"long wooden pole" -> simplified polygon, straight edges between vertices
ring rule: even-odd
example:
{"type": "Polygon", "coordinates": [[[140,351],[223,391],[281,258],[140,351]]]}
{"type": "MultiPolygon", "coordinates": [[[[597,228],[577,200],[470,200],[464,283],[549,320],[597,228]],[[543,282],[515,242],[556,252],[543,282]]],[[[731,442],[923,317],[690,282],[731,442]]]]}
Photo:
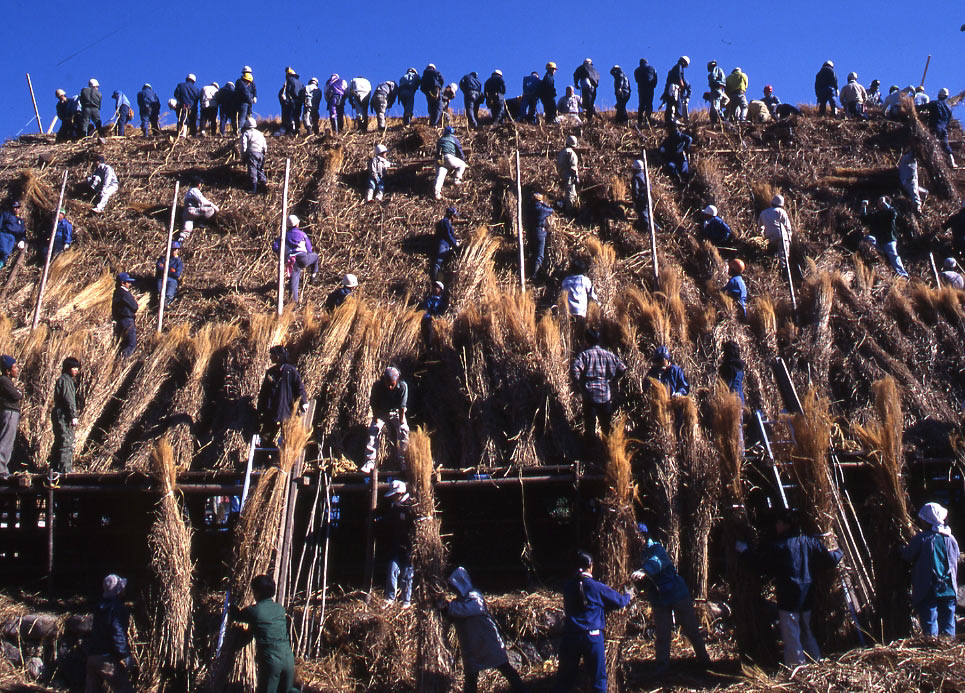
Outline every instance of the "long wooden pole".
{"type": "Polygon", "coordinates": [[[44,134],[44,128],[40,116],[30,75],[29,72],[25,74],[27,81],[38,126],[40,134],[44,134]]]}
{"type": "Polygon", "coordinates": [[[163,276],[159,294],[159,308],[157,330],[159,334],[162,330],[164,313],[166,301],[166,290],[171,257],[173,236],[179,192],[179,181],[176,181],[173,203],[172,204],[167,242],[163,276]]]}
{"type": "Polygon", "coordinates": [[[526,288],[525,281],[524,248],[523,211],[521,173],[520,153],[517,146],[515,157],[516,161],[517,185],[517,230],[519,249],[519,275],[521,291],[525,292],[526,288]]]}
{"type": "Polygon", "coordinates": [[[942,285],[935,261],[933,252],[929,252],[929,256],[931,268],[933,272],[933,276],[936,282],[936,288],[941,289],[942,285]]]}
{"type": "Polygon", "coordinates": [[[793,310],[797,311],[797,305],[789,259],[789,249],[790,241],[789,239],[785,241],[782,230],[781,246],[787,277],[789,284],[789,288],[792,305],[793,310]]]}
{"type": "Polygon", "coordinates": [[[287,210],[290,169],[290,159],[286,159],[281,225],[279,253],[278,280],[277,314],[282,315],[284,308],[284,286],[286,255],[287,233],[287,219],[288,215],[287,210]]]}
{"type": "Polygon", "coordinates": [[[659,282],[659,270],[655,229],[653,218],[653,213],[651,189],[647,157],[646,151],[644,149],[642,156],[644,167],[646,185],[650,239],[654,278],[655,282],[659,282]]]}
{"type": "Polygon", "coordinates": [[[59,216],[64,197],[68,173],[66,169],[63,175],[63,179],[57,206],[54,211],[54,219],[51,233],[48,245],[45,263],[32,322],[31,330],[36,329],[39,323],[42,303],[46,285],[48,280],[53,248],[56,232],[59,222],[59,216]]]}
{"type": "Polygon", "coordinates": [[[379,490],[378,485],[379,475],[378,466],[374,464],[371,474],[371,489],[370,502],[366,528],[366,550],[363,581],[363,590],[371,597],[374,581],[374,564],[376,544],[375,523],[376,514],[378,509],[379,490]]]}
{"type": "Polygon", "coordinates": [[[925,82],[930,63],[931,55],[928,55],[921,82],[921,86],[923,87],[925,82]]]}

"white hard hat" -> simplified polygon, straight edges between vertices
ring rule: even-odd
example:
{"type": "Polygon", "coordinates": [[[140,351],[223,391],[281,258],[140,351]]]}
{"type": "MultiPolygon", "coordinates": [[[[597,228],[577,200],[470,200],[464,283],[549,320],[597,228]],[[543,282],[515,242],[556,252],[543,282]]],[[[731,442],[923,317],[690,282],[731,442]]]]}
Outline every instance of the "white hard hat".
{"type": "Polygon", "coordinates": [[[318,84],[318,78],[314,77],[313,77],[309,80],[309,84],[318,84]]]}
{"type": "Polygon", "coordinates": [[[89,81],[88,86],[91,87],[99,87],[99,83],[97,79],[93,78],[92,77],[89,81]]]}
{"type": "Polygon", "coordinates": [[[592,59],[590,58],[586,58],[584,61],[585,64],[592,64],[592,59]]]}
{"type": "Polygon", "coordinates": [[[735,67],[733,70],[733,72],[741,72],[741,68],[739,67],[735,67]]]}
{"type": "Polygon", "coordinates": [[[249,128],[254,128],[257,126],[257,122],[254,117],[249,117],[246,122],[246,126],[249,128]]]}
{"type": "Polygon", "coordinates": [[[220,87],[219,83],[215,82],[212,82],[211,86],[215,87],[216,89],[220,89],[220,87]]]}
{"type": "Polygon", "coordinates": [[[246,65],[242,67],[242,73],[250,73],[252,72],[252,68],[250,66],[246,65]]]}
{"type": "Polygon", "coordinates": [[[381,143],[376,145],[375,149],[375,153],[378,154],[382,154],[387,152],[387,148],[383,143],[382,145],[381,143]]]}
{"type": "Polygon", "coordinates": [[[785,201],[783,196],[777,193],[772,199],[770,204],[774,207],[782,207],[785,201]]]}
{"type": "Polygon", "coordinates": [[[683,63],[687,67],[691,62],[689,57],[685,55],[680,57],[679,62],[683,63]]]}
{"type": "Polygon", "coordinates": [[[168,100],[167,104],[169,109],[174,110],[177,108],[177,100],[173,98],[168,100]]]}
{"type": "Polygon", "coordinates": [[[632,165],[632,169],[635,171],[642,171],[644,168],[644,163],[643,161],[638,159],[634,161],[632,165]]]}
{"type": "Polygon", "coordinates": [[[196,77],[193,73],[189,73],[186,77],[186,81],[194,82],[196,81],[196,77]]]}
{"type": "Polygon", "coordinates": [[[831,60],[827,60],[826,62],[825,60],[824,66],[834,68],[834,64],[831,60]]]}
{"type": "Polygon", "coordinates": [[[849,82],[853,81],[857,81],[858,77],[857,73],[855,72],[850,72],[847,77],[847,79],[849,82]]]}
{"type": "Polygon", "coordinates": [[[572,135],[567,137],[565,144],[568,147],[574,147],[578,146],[578,141],[576,137],[572,135]]]}
{"type": "Polygon", "coordinates": [[[953,270],[957,268],[957,261],[953,258],[949,257],[944,260],[943,265],[943,270],[953,270]]]}
{"type": "Polygon", "coordinates": [[[356,275],[350,273],[343,276],[342,285],[348,288],[354,288],[358,286],[358,281],[356,275]]]}
{"type": "Polygon", "coordinates": [[[299,218],[295,215],[293,214],[288,216],[288,222],[291,227],[297,227],[299,223],[299,218]]]}
{"type": "Polygon", "coordinates": [[[940,99],[944,99],[948,97],[949,95],[949,91],[947,88],[943,88],[939,90],[938,94],[938,98],[940,99]]]}
{"type": "Polygon", "coordinates": [[[709,205],[703,209],[702,213],[709,216],[717,216],[718,211],[715,205],[709,205]]]}
{"type": "Polygon", "coordinates": [[[389,490],[385,493],[384,498],[392,497],[397,495],[404,496],[407,492],[407,487],[405,482],[400,480],[393,480],[389,490]]]}
{"type": "Polygon", "coordinates": [[[496,69],[495,71],[494,69],[494,74],[502,76],[503,74],[501,70],[500,69],[496,69]]]}
{"type": "Polygon", "coordinates": [[[62,96],[66,96],[66,92],[62,89],[57,89],[55,92],[55,96],[58,97],[62,96]]]}

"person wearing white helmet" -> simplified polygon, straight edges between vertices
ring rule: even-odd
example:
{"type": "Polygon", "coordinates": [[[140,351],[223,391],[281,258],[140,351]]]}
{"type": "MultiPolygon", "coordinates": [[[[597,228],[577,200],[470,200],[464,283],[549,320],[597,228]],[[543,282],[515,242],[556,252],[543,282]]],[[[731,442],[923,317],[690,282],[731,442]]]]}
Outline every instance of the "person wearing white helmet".
{"type": "Polygon", "coordinates": [[[92,211],[99,214],[103,213],[109,200],[119,189],[119,180],[112,166],[106,163],[104,155],[98,155],[96,159],[97,164],[91,175],[87,177],[87,183],[96,199],[95,205],[92,211]]]}
{"type": "Polygon", "coordinates": [[[190,181],[189,188],[184,198],[183,230],[180,236],[181,241],[186,240],[188,234],[193,231],[195,222],[207,222],[213,219],[219,211],[218,206],[206,198],[202,191],[203,181],[200,176],[193,176],[190,181]]]}
{"type": "Polygon", "coordinates": [[[505,101],[506,87],[505,81],[501,70],[498,69],[493,71],[492,75],[484,83],[483,90],[485,102],[492,116],[491,125],[496,126],[503,122],[506,117],[506,105],[505,101]]]}
{"type": "Polygon", "coordinates": [[[191,135],[197,135],[200,99],[201,93],[196,84],[196,75],[188,74],[183,82],[177,85],[173,95],[177,102],[178,131],[182,133],[182,128],[187,127],[191,135]]]}
{"type": "Polygon", "coordinates": [[[940,274],[942,280],[948,285],[959,290],[965,290],[965,277],[960,273],[957,261],[951,257],[947,257],[943,263],[943,270],[940,274]]]}
{"type": "Polygon", "coordinates": [[[685,70],[690,63],[689,56],[681,56],[668,73],[665,85],[665,89],[661,99],[665,104],[665,121],[668,125],[675,122],[678,117],[686,121],[688,117],[687,108],[691,90],[691,85],[686,81],[685,70]]]}
{"type": "Polygon", "coordinates": [[[267,184],[267,178],[264,171],[264,163],[267,152],[267,141],[263,134],[256,128],[256,120],[250,116],[244,123],[240,139],[240,150],[242,161],[246,164],[249,177],[252,187],[252,193],[257,193],[260,185],[265,192],[267,184]]]}
{"type": "Polygon", "coordinates": [[[62,122],[56,137],[56,141],[61,142],[76,139],[78,135],[78,122],[81,111],[81,107],[77,96],[69,98],[63,89],[57,89],[55,95],[57,99],[56,110],[57,117],[62,122]]]}
{"type": "Polygon", "coordinates": [[[160,102],[158,97],[150,83],[144,83],[136,98],[139,110],[140,122],[142,133],[144,137],[150,137],[155,134],[160,134],[161,131],[159,122],[160,108],[160,102]]]}
{"type": "Polygon", "coordinates": [[[375,468],[382,429],[388,424],[390,445],[395,463],[404,471],[406,467],[405,455],[407,450],[409,429],[406,417],[408,390],[407,383],[401,378],[399,369],[389,366],[384,372],[382,377],[374,383],[371,389],[369,402],[372,416],[368,431],[369,437],[365,453],[365,463],[361,468],[362,473],[369,473],[375,468]]]}
{"type": "Polygon", "coordinates": [[[647,182],[644,161],[638,159],[632,163],[631,190],[631,197],[639,222],[642,231],[648,233],[652,222],[655,231],[659,231],[660,227],[655,221],[651,221],[650,206],[650,195],[647,182]]]}
{"type": "Polygon", "coordinates": [[[865,88],[858,81],[858,76],[856,72],[850,72],[847,77],[847,84],[840,91],[840,101],[847,117],[867,120],[868,116],[865,110],[865,103],[867,100],[867,93],[865,88]]]}
{"type": "Polygon", "coordinates": [[[411,604],[412,588],[414,573],[411,556],[412,552],[411,536],[415,518],[415,505],[407,491],[407,485],[403,480],[394,479],[384,497],[389,501],[389,506],[376,516],[376,521],[385,528],[388,538],[388,549],[389,558],[384,597],[386,605],[393,605],[397,598],[401,598],[403,608],[408,608],[411,604]]]}
{"type": "Polygon", "coordinates": [[[835,100],[838,93],[838,81],[834,69],[834,65],[832,61],[828,60],[823,65],[817,74],[815,80],[814,88],[818,104],[818,115],[825,115],[827,108],[830,108],[831,115],[835,117],[837,106],[835,100]]]}
{"type": "Polygon", "coordinates": [[[366,202],[373,202],[373,195],[375,200],[380,201],[384,198],[384,189],[385,177],[392,164],[385,155],[388,150],[384,144],[378,143],[375,148],[374,153],[368,165],[368,176],[366,194],[366,202]]]}
{"type": "Polygon", "coordinates": [[[429,117],[429,125],[435,127],[441,123],[442,113],[442,105],[441,101],[443,88],[445,84],[443,76],[438,70],[434,64],[429,63],[422,74],[419,88],[426,97],[429,117]]]}
{"type": "Polygon", "coordinates": [[[595,100],[600,78],[600,74],[593,65],[591,58],[586,58],[582,64],[573,72],[574,86],[580,89],[581,97],[585,111],[587,120],[591,120],[596,115],[595,106],[595,100]]]}
{"type": "Polygon", "coordinates": [[[708,205],[702,211],[701,231],[703,238],[708,240],[716,246],[724,245],[732,241],[733,235],[732,230],[719,214],[716,206],[712,205],[708,205]]]}
{"type": "Polygon", "coordinates": [[[914,106],[922,106],[929,103],[931,100],[924,88],[923,85],[920,85],[915,88],[914,95],[914,106]]]}
{"type": "Polygon", "coordinates": [[[349,273],[342,278],[340,286],[329,294],[326,300],[325,305],[326,310],[331,311],[339,307],[347,300],[358,285],[358,280],[355,274],[349,273]]]}
{"type": "Polygon", "coordinates": [[[372,88],[369,80],[363,77],[355,77],[350,81],[348,95],[349,102],[355,113],[355,120],[357,129],[362,132],[366,132],[368,128],[369,118],[369,108],[372,88]]]}
{"type": "Polygon", "coordinates": [[[747,116],[748,103],[746,95],[746,91],[748,87],[748,78],[746,74],[742,72],[740,67],[735,67],[727,77],[725,83],[725,93],[729,100],[726,111],[728,118],[733,121],[734,120],[741,122],[745,121],[747,116]]]}
{"type": "Polygon", "coordinates": [[[318,134],[319,128],[319,110],[322,92],[320,88],[318,78],[312,77],[302,90],[299,96],[302,106],[302,122],[307,132],[318,134]]]}
{"type": "Polygon", "coordinates": [[[784,208],[785,201],[783,195],[777,194],[772,198],[770,207],[761,212],[758,219],[758,224],[771,252],[779,252],[782,262],[786,262],[789,255],[792,236],[792,230],[789,218],[784,208]]]}
{"type": "Polygon", "coordinates": [[[387,112],[394,104],[398,96],[398,87],[395,81],[387,80],[377,85],[372,94],[370,105],[372,111],[376,116],[377,128],[381,131],[386,130],[386,118],[387,112]]]}
{"type": "Polygon", "coordinates": [[[220,90],[220,86],[217,82],[213,82],[201,88],[200,103],[200,122],[199,131],[202,136],[207,133],[213,136],[217,134],[218,122],[218,94],[220,90]]]}
{"type": "Polygon", "coordinates": [[[403,126],[408,126],[411,121],[413,115],[415,94],[419,90],[421,83],[421,78],[418,72],[414,67],[410,67],[398,82],[398,99],[403,108],[403,115],[402,122],[403,126]]]}
{"type": "Polygon", "coordinates": [[[918,164],[917,156],[912,146],[906,146],[897,166],[900,183],[914,205],[916,213],[921,214],[923,200],[928,196],[928,191],[919,185],[918,164]]]}
{"type": "Polygon", "coordinates": [[[579,157],[577,153],[578,141],[576,137],[571,135],[567,137],[564,148],[558,153],[556,164],[561,186],[564,194],[563,201],[563,209],[571,212],[578,204],[578,197],[577,188],[579,184],[579,157]]]}
{"type": "Polygon", "coordinates": [[[91,77],[87,87],[81,90],[79,97],[79,104],[81,108],[78,131],[78,136],[84,137],[100,131],[102,127],[101,116],[102,94],[99,88],[99,81],[91,77]]]}
{"type": "Polygon", "coordinates": [[[478,113],[479,109],[483,101],[483,87],[476,71],[472,71],[464,75],[459,82],[459,86],[462,90],[465,111],[469,129],[475,130],[479,130],[478,113]]]}
{"type": "Polygon", "coordinates": [[[122,597],[127,585],[127,580],[116,575],[112,574],[104,578],[102,585],[102,599],[98,604],[93,615],[90,634],[87,639],[86,682],[86,691],[101,690],[106,683],[112,691],[129,692],[133,690],[130,681],[130,674],[134,661],[132,656],[128,633],[130,615],[122,597]]]}
{"type": "Polygon", "coordinates": [[[941,147],[948,157],[952,168],[957,168],[948,138],[948,128],[952,118],[952,111],[948,103],[949,92],[947,88],[943,88],[939,91],[937,100],[919,106],[916,98],[916,110],[928,116],[927,122],[934,135],[939,141],[941,147]]]}
{"type": "MultiPolygon", "coordinates": [[[[287,270],[290,276],[291,301],[295,304],[299,303],[300,276],[303,269],[308,268],[312,270],[311,276],[315,277],[318,272],[319,255],[313,251],[312,244],[307,234],[299,228],[300,220],[296,215],[292,214],[288,218],[288,230],[285,236],[285,247],[284,251],[287,264],[287,270]]],[[[272,243],[273,252],[278,253],[281,249],[281,236],[272,243]]]]}
{"type": "Polygon", "coordinates": [[[901,551],[902,558],[913,565],[911,573],[912,590],[911,603],[918,615],[923,635],[934,637],[940,634],[954,637],[956,633],[955,615],[958,590],[957,572],[960,559],[960,548],[947,523],[948,510],[936,502],[929,502],[921,508],[916,519],[922,531],[913,538],[901,551]]]}
{"type": "Polygon", "coordinates": [[[611,68],[610,73],[614,80],[614,93],[616,101],[616,107],[615,122],[620,123],[624,123],[628,122],[629,118],[627,107],[631,94],[631,89],[630,80],[622,68],[618,65],[615,65],[611,68]]]}

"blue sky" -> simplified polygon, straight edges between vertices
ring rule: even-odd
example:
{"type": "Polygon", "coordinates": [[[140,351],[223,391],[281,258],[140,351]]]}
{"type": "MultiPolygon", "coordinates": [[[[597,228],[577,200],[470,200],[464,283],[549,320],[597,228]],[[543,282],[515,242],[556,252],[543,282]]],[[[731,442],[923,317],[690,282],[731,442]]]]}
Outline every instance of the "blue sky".
{"type": "Polygon", "coordinates": [[[411,65],[421,70],[431,60],[450,82],[475,69],[483,78],[499,67],[506,75],[511,95],[519,94],[522,77],[553,59],[561,66],[557,84],[569,82],[574,68],[590,56],[607,80],[598,101],[613,104],[608,72],[614,63],[630,71],[644,56],[657,67],[661,82],[679,54],[688,54],[693,62],[687,78],[694,84],[696,101],[706,85],[704,65],[713,57],[728,71],[738,65],[750,76],[749,94],[756,96],[767,82],[785,102],[813,102],[813,76],[824,60],[833,59],[842,83],[847,72],[855,69],[864,85],[877,77],[885,85],[919,83],[929,50],[933,55],[925,88],[933,95],[944,85],[955,93],[965,88],[963,62],[965,9],[950,15],[951,2],[915,4],[913,16],[905,3],[818,0],[781,4],[770,2],[587,2],[525,3],[494,0],[484,3],[355,2],[317,3],[291,2],[103,3],[97,6],[77,2],[4,0],[4,30],[0,46],[0,92],[6,95],[0,115],[0,141],[36,129],[24,73],[30,71],[45,129],[54,115],[54,89],[61,87],[75,95],[93,75],[105,91],[104,120],[113,112],[109,96],[116,87],[133,97],[145,80],[152,83],[164,101],[188,72],[197,73],[200,84],[237,78],[242,64],[253,65],[260,93],[258,112],[264,116],[278,113],[276,94],[286,65],[292,64],[303,78],[364,75],[374,83],[397,78],[411,65]]]}

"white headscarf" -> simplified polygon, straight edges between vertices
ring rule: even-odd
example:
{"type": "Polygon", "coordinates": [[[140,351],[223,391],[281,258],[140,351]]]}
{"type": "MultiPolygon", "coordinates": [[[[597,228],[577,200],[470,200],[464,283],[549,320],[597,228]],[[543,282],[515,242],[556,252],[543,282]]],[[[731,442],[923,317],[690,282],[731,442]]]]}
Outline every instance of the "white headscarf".
{"type": "Polygon", "coordinates": [[[951,534],[949,527],[944,523],[949,511],[938,503],[931,502],[924,505],[919,511],[918,516],[921,520],[931,525],[931,529],[936,532],[947,535],[951,534]]]}
{"type": "Polygon", "coordinates": [[[105,577],[102,584],[103,590],[103,596],[106,598],[111,598],[118,597],[124,590],[127,584],[127,580],[114,574],[112,574],[105,577]]]}

